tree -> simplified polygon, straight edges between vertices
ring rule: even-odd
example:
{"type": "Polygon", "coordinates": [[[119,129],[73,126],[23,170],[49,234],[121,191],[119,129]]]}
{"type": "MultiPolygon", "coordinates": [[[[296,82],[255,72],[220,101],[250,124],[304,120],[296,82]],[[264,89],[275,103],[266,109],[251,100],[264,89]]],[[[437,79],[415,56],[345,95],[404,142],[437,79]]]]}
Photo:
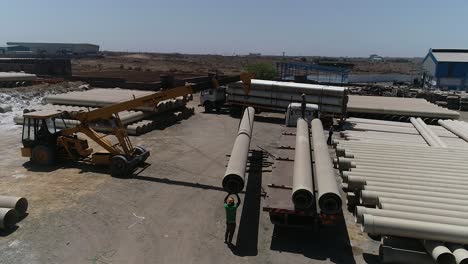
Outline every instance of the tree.
{"type": "Polygon", "coordinates": [[[276,70],[271,64],[265,63],[253,63],[255,64],[251,64],[247,65],[246,70],[250,73],[254,73],[256,79],[270,80],[274,79],[277,75],[277,71],[276,70]]]}

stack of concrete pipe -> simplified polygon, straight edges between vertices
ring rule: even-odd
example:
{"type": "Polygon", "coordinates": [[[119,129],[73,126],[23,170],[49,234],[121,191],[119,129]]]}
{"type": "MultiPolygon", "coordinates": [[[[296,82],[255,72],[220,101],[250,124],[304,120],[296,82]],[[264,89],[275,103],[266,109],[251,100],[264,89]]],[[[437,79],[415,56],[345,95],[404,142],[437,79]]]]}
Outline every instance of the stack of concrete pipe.
{"type": "Polygon", "coordinates": [[[352,115],[357,114],[365,117],[366,116],[378,115],[382,117],[386,117],[389,119],[401,121],[407,121],[409,117],[417,116],[415,117],[430,118],[427,120],[434,124],[434,120],[441,119],[458,119],[460,116],[458,112],[446,109],[438,106],[420,98],[405,98],[393,97],[371,96],[363,96],[349,95],[348,112],[352,114],[352,115]]]}
{"type": "MultiPolygon", "coordinates": [[[[411,116],[410,121],[414,126],[430,147],[431,146],[438,147],[447,148],[447,146],[431,129],[427,127],[423,120],[420,118],[416,118],[412,117],[411,116]]],[[[440,119],[439,122],[441,121],[440,119]]]]}
{"type": "Polygon", "coordinates": [[[313,157],[314,155],[315,174],[317,183],[318,199],[318,204],[322,213],[327,214],[335,214],[341,212],[342,208],[342,201],[337,181],[336,180],[335,173],[329,151],[326,141],[322,123],[319,118],[311,121],[313,157]]]}
{"type": "Polygon", "coordinates": [[[12,229],[17,223],[20,219],[22,217],[27,213],[28,203],[26,199],[21,197],[4,196],[0,196],[0,229],[12,229]]]}
{"type": "Polygon", "coordinates": [[[0,87],[17,87],[21,86],[30,85],[33,81],[37,79],[37,76],[34,74],[30,74],[22,72],[0,72],[0,87]]]}
{"type": "MultiPolygon", "coordinates": [[[[468,263],[468,253],[463,247],[468,241],[468,193],[467,188],[468,148],[451,148],[439,145],[430,133],[424,133],[428,144],[424,145],[392,144],[362,140],[358,141],[339,140],[336,147],[337,163],[342,174],[342,181],[347,184],[348,198],[348,205],[354,206],[361,204],[368,207],[376,207],[376,209],[357,206],[355,211],[356,221],[362,225],[362,230],[369,233],[418,239],[432,258],[439,263],[468,263]]],[[[413,124],[418,122],[416,128],[423,132],[424,126],[416,120],[410,120],[413,124]]]]}
{"type": "Polygon", "coordinates": [[[250,143],[252,135],[254,121],[255,111],[253,107],[249,107],[245,109],[242,120],[241,120],[237,134],[225,174],[222,181],[222,185],[225,191],[229,193],[238,193],[242,191],[244,187],[245,183],[245,176],[249,151],[250,143]]]}
{"type": "Polygon", "coordinates": [[[241,83],[230,84],[227,91],[228,97],[227,101],[232,101],[263,105],[276,108],[285,109],[292,102],[302,102],[301,94],[305,94],[305,98],[307,103],[317,104],[322,112],[342,114],[346,112],[347,94],[347,89],[343,87],[287,82],[283,82],[252,79],[249,93],[246,97],[241,83]]]}
{"type": "MultiPolygon", "coordinates": [[[[468,142],[467,142],[455,134],[441,126],[426,125],[421,118],[411,118],[412,123],[405,123],[370,119],[350,118],[346,120],[346,126],[352,129],[341,132],[342,139],[343,138],[350,141],[362,141],[378,143],[413,145],[429,145],[425,138],[437,146],[455,148],[464,148],[468,147],[468,142]]],[[[466,125],[466,122],[456,122],[466,125]]]]}
{"type": "Polygon", "coordinates": [[[299,118],[297,120],[296,138],[294,162],[292,196],[292,201],[297,209],[306,209],[312,207],[314,204],[314,191],[312,169],[311,149],[309,131],[309,126],[306,120],[299,118]]]}
{"type": "MultiPolygon", "coordinates": [[[[173,122],[169,122],[170,124],[185,118],[194,113],[193,108],[184,108],[186,101],[183,97],[178,99],[168,100],[159,103],[157,107],[150,110],[152,111],[136,111],[132,110],[119,112],[119,116],[123,125],[127,127],[127,134],[137,136],[154,130],[160,123],[168,120],[145,120],[156,114],[164,113],[178,109],[182,111],[176,113],[173,122]]],[[[89,101],[82,101],[79,105],[84,105],[88,107],[72,105],[56,105],[50,104],[42,105],[29,109],[25,109],[25,112],[38,111],[42,110],[73,111],[89,111],[97,108],[90,107],[93,103],[89,101]]],[[[113,130],[108,123],[97,122],[92,124],[91,127],[98,132],[109,132],[113,130]]],[[[75,120],[56,120],[57,129],[58,128],[62,129],[68,127],[73,127],[79,124],[79,122],[75,120]]],[[[97,106],[104,106],[108,103],[103,103],[102,94],[103,90],[111,93],[112,89],[96,89],[101,97],[98,95],[94,102],[100,102],[97,106]]],[[[74,101],[66,100],[62,98],[59,102],[55,96],[52,101],[70,104],[74,104],[74,101]]],[[[66,94],[65,98],[69,98],[69,94],[75,95],[79,98],[83,97],[82,92],[73,92],[66,94]]],[[[22,116],[16,116],[14,119],[15,123],[21,125],[23,124],[23,120],[22,116]]],[[[126,90],[116,89],[118,95],[123,98],[121,93],[123,92],[127,97],[130,93],[126,90]]],[[[146,92],[137,91],[139,96],[144,95],[146,92]]],[[[117,102],[117,100],[113,98],[112,102],[117,102]]]]}
{"type": "Polygon", "coordinates": [[[459,121],[447,120],[439,120],[438,122],[440,125],[459,137],[465,141],[468,142],[468,124],[464,122],[459,121]]]}

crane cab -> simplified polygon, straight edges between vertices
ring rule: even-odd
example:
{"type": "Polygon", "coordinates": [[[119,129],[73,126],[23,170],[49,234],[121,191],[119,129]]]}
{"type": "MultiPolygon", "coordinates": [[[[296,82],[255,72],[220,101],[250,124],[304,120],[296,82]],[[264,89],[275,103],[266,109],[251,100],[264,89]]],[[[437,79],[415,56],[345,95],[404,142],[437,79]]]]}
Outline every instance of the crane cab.
{"type": "Polygon", "coordinates": [[[46,165],[51,165],[55,159],[55,148],[58,132],[55,121],[55,119],[61,115],[61,113],[57,111],[47,111],[30,112],[23,115],[24,121],[23,119],[22,140],[23,148],[21,148],[21,153],[23,157],[28,157],[35,162],[46,165]]]}

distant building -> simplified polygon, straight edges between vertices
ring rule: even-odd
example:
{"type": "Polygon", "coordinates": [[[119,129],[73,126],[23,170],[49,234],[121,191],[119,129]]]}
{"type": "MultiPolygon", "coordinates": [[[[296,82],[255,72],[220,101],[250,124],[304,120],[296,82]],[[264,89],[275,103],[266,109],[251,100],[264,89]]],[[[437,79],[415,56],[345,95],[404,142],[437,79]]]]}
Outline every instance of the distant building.
{"type": "Polygon", "coordinates": [[[369,56],[368,60],[371,62],[383,62],[384,60],[384,58],[376,54],[373,54],[369,56]]]}
{"type": "Polygon", "coordinates": [[[91,56],[99,54],[99,47],[98,45],[83,43],[79,44],[69,43],[43,43],[21,42],[7,42],[7,45],[5,54],[25,53],[29,53],[36,56],[91,56]]]}
{"type": "Polygon", "coordinates": [[[468,50],[460,49],[430,49],[429,52],[424,59],[422,64],[424,72],[424,86],[428,88],[436,88],[452,90],[468,90],[468,50]]]}

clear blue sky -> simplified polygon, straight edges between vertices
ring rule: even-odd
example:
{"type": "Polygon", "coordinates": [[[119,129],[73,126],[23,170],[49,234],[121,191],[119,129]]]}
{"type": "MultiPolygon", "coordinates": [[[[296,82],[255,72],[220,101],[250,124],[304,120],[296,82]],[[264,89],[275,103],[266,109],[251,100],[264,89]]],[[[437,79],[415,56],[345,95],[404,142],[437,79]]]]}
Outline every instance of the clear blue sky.
{"type": "Polygon", "coordinates": [[[50,0],[46,1],[30,0],[0,0],[0,46],[7,41],[64,42],[85,42],[99,44],[103,50],[225,54],[257,52],[264,54],[281,54],[283,50],[289,55],[356,56],[367,56],[372,53],[388,56],[423,57],[430,48],[468,48],[468,1],[458,0],[386,0],[325,0],[321,1],[307,0],[194,0],[190,1],[126,0],[50,0]]]}

